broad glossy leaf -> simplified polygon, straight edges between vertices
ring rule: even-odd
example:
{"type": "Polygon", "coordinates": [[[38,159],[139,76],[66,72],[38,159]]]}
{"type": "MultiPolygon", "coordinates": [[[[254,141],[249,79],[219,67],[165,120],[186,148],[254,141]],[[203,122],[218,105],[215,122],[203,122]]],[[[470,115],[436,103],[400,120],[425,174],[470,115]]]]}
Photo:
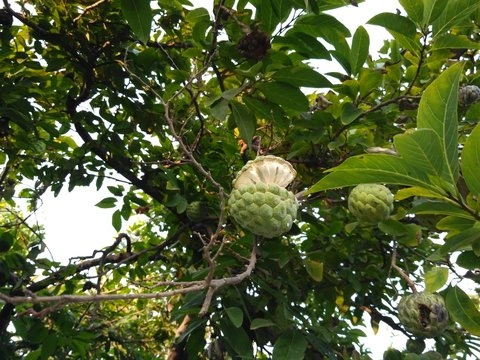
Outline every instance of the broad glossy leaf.
{"type": "Polygon", "coordinates": [[[445,244],[440,247],[433,255],[443,257],[455,251],[460,250],[465,250],[471,248],[472,244],[476,241],[480,239],[480,228],[472,227],[453,236],[445,240],[445,244]]]}
{"type": "Polygon", "coordinates": [[[462,174],[464,179],[470,192],[474,195],[479,196],[480,194],[480,128],[480,124],[478,124],[471,133],[465,142],[464,147],[462,151],[462,162],[461,160],[462,174]]]}
{"type": "Polygon", "coordinates": [[[395,193],[395,199],[400,201],[410,197],[415,197],[413,196],[419,197],[434,198],[438,198],[442,199],[445,197],[437,192],[433,192],[428,190],[424,188],[414,186],[412,187],[408,187],[400,189],[395,193]]]}
{"type": "Polygon", "coordinates": [[[456,286],[449,289],[446,295],[446,306],[452,319],[457,322],[472,335],[480,336],[480,313],[470,297],[461,289],[457,286],[456,286]]]}
{"type": "Polygon", "coordinates": [[[301,332],[297,330],[291,330],[282,334],[277,340],[274,345],[273,351],[273,355],[272,360],[303,360],[307,346],[307,342],[305,338],[301,332]]]}
{"type": "Polygon", "coordinates": [[[243,321],[243,310],[238,307],[229,307],[224,309],[228,317],[232,323],[236,328],[238,328],[242,325],[243,321]]]}
{"type": "Polygon", "coordinates": [[[337,38],[337,34],[340,34],[343,38],[347,38],[351,36],[349,29],[333,16],[323,13],[319,14],[308,14],[299,18],[295,24],[296,31],[302,31],[314,37],[322,37],[333,45],[335,46],[335,39],[337,38]],[[320,23],[323,26],[319,26],[320,23]]]}
{"type": "Polygon", "coordinates": [[[425,201],[413,207],[410,211],[414,214],[430,214],[447,215],[451,215],[471,220],[475,220],[474,219],[471,214],[454,204],[449,202],[439,201],[425,201]]]}
{"type": "Polygon", "coordinates": [[[251,142],[256,130],[256,118],[248,108],[244,105],[235,101],[231,103],[232,116],[242,139],[250,148],[251,146],[251,142]]]}
{"type": "Polygon", "coordinates": [[[352,42],[350,57],[351,70],[353,75],[357,75],[360,71],[367,59],[369,53],[369,49],[370,39],[368,33],[363,26],[359,26],[355,32],[353,37],[352,42]]]}
{"type": "Polygon", "coordinates": [[[394,137],[394,144],[397,151],[401,156],[404,159],[416,168],[421,169],[431,176],[435,176],[442,177],[444,166],[444,159],[442,153],[442,148],[439,137],[437,135],[432,129],[420,129],[412,133],[401,134],[394,137]]]}
{"type": "Polygon", "coordinates": [[[434,267],[427,272],[424,277],[425,286],[427,291],[431,293],[434,293],[445,285],[448,279],[449,272],[447,267],[434,267]]]}
{"type": "Polygon", "coordinates": [[[224,333],[224,337],[225,341],[229,344],[236,353],[243,358],[253,358],[253,348],[252,343],[250,339],[245,331],[242,327],[237,328],[229,321],[224,319],[220,324],[220,330],[224,333]]]}
{"type": "Polygon", "coordinates": [[[341,120],[342,124],[347,125],[349,124],[359,117],[362,113],[363,112],[350,102],[346,102],[342,105],[342,109],[341,120]]]}
{"type": "Polygon", "coordinates": [[[273,45],[283,47],[284,44],[289,48],[295,50],[298,54],[303,56],[307,58],[316,59],[330,59],[330,54],[326,47],[314,37],[309,35],[305,33],[297,32],[290,32],[283,37],[275,38],[273,45]]]}
{"type": "Polygon", "coordinates": [[[441,14],[433,23],[433,36],[441,35],[447,32],[454,26],[458,24],[466,18],[480,7],[480,2],[477,0],[449,0],[444,10],[441,14]]]}
{"type": "Polygon", "coordinates": [[[199,22],[207,21],[211,20],[207,9],[203,8],[195,8],[188,12],[185,18],[185,20],[189,22],[190,23],[195,24],[199,22]]]}
{"type": "Polygon", "coordinates": [[[478,268],[480,263],[480,256],[476,255],[475,252],[471,251],[464,251],[457,257],[456,264],[457,265],[463,268],[471,270],[474,270],[478,268]]]}
{"type": "Polygon", "coordinates": [[[308,100],[303,92],[297,87],[282,82],[276,81],[266,83],[268,82],[259,83],[255,86],[264,94],[266,98],[272,102],[282,106],[282,107],[301,112],[308,110],[308,100]]]}
{"type": "Polygon", "coordinates": [[[424,5],[423,24],[424,27],[428,25],[432,24],[432,22],[436,20],[442,13],[450,0],[422,0],[424,5]]]}
{"type": "Polygon", "coordinates": [[[457,63],[446,70],[429,85],[423,94],[418,108],[417,127],[420,129],[430,129],[434,131],[440,140],[441,145],[440,149],[443,163],[442,174],[442,178],[453,187],[456,183],[458,176],[458,152],[457,131],[458,121],[457,117],[458,97],[458,88],[460,77],[462,74],[463,64],[457,63]]]}
{"type": "Polygon", "coordinates": [[[307,67],[289,67],[287,68],[283,68],[277,71],[272,75],[272,79],[280,82],[284,82],[291,85],[302,87],[308,87],[319,88],[328,87],[332,86],[331,82],[324,76],[311,68],[307,67]]]}
{"type": "Polygon", "coordinates": [[[141,42],[145,44],[148,42],[150,36],[151,24],[153,18],[153,14],[150,5],[150,0],[120,0],[120,3],[123,15],[132,30],[141,42]]]}
{"type": "Polygon", "coordinates": [[[411,38],[415,37],[416,33],[416,25],[408,18],[397,14],[391,13],[382,13],[377,15],[376,15],[369,20],[368,24],[381,26],[390,31],[394,31],[395,32],[411,38]]]}
{"type": "Polygon", "coordinates": [[[360,72],[358,79],[359,90],[362,97],[366,96],[374,90],[379,88],[383,80],[383,76],[382,71],[377,69],[373,69],[363,68],[360,72]]]}
{"type": "Polygon", "coordinates": [[[310,188],[306,193],[309,194],[320,191],[348,186],[352,186],[364,183],[384,183],[423,187],[434,192],[439,192],[429,181],[426,175],[415,169],[407,162],[399,157],[383,154],[367,154],[365,155],[360,155],[349,158],[339,166],[328,170],[328,174],[310,188]]]}
{"type": "Polygon", "coordinates": [[[480,50],[480,43],[471,40],[465,35],[446,34],[441,36],[434,39],[432,46],[433,49],[462,49],[467,48],[480,50]]]}
{"type": "Polygon", "coordinates": [[[404,8],[407,13],[408,17],[418,24],[421,24],[423,20],[424,10],[424,5],[423,1],[419,0],[399,0],[400,5],[404,8]]]}

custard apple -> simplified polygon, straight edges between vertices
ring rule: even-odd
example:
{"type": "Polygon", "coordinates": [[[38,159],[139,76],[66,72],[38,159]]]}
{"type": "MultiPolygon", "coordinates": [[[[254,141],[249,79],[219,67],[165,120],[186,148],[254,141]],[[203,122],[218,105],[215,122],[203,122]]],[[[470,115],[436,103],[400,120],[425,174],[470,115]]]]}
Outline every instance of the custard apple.
{"type": "Polygon", "coordinates": [[[466,86],[462,86],[459,90],[459,103],[460,105],[465,107],[470,105],[480,100],[480,89],[478,86],[474,85],[464,85],[466,86]]]}
{"type": "Polygon", "coordinates": [[[186,208],[186,214],[188,218],[192,221],[196,221],[196,222],[200,221],[204,219],[208,216],[208,207],[205,202],[198,201],[194,201],[190,203],[189,203],[186,208]]]}
{"type": "Polygon", "coordinates": [[[408,339],[406,343],[406,351],[411,353],[420,354],[424,351],[426,346],[425,342],[423,338],[418,338],[414,339],[408,339]]]}
{"type": "Polygon", "coordinates": [[[425,292],[411,294],[403,296],[398,306],[398,317],[400,321],[405,327],[409,331],[413,334],[420,337],[429,338],[440,335],[447,326],[449,317],[443,298],[439,295],[425,292]]]}
{"type": "Polygon", "coordinates": [[[254,160],[248,162],[239,172],[233,183],[233,189],[228,202],[230,213],[239,225],[255,234],[268,238],[276,237],[290,230],[297,213],[298,203],[293,193],[285,188],[294,178],[296,173],[291,164],[283,159],[269,155],[258,157],[254,160]]]}
{"type": "Polygon", "coordinates": [[[348,207],[350,211],[359,221],[375,224],[387,219],[393,209],[393,195],[387,187],[379,184],[359,184],[351,192],[348,198],[348,207]]]}

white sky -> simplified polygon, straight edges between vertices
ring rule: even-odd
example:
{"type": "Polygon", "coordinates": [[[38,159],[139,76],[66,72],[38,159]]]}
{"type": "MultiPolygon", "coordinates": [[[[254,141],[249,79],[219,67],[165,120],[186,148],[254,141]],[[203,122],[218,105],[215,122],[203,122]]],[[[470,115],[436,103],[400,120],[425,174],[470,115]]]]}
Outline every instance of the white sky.
{"type": "MultiPolygon", "coordinates": [[[[75,256],[89,255],[95,250],[112,244],[117,233],[111,225],[111,217],[114,209],[101,209],[93,206],[105,197],[112,195],[105,189],[97,192],[94,186],[90,188],[77,188],[69,193],[65,188],[56,199],[50,192],[43,197],[43,205],[36,215],[36,220],[45,227],[46,235],[45,241],[55,260],[64,262],[75,256]]],[[[400,7],[397,0],[367,0],[356,7],[350,6],[337,11],[329,12],[349,28],[353,34],[356,28],[361,25],[365,26],[370,36],[370,51],[373,57],[376,58],[376,52],[383,44],[383,40],[389,38],[389,34],[383,29],[377,26],[365,25],[367,21],[375,15],[382,12],[394,12],[400,7]]],[[[401,350],[406,340],[405,336],[397,331],[392,331],[390,327],[384,324],[380,324],[380,332],[375,336],[370,328],[365,329],[367,336],[363,342],[367,348],[371,348],[373,359],[381,359],[384,350],[391,346],[401,350]]],[[[342,69],[333,63],[323,61],[321,65],[321,72],[338,71],[342,69]]],[[[206,1],[198,0],[193,2],[202,6],[210,6],[212,0],[206,1]]],[[[367,315],[364,320],[370,321],[367,315]]]]}

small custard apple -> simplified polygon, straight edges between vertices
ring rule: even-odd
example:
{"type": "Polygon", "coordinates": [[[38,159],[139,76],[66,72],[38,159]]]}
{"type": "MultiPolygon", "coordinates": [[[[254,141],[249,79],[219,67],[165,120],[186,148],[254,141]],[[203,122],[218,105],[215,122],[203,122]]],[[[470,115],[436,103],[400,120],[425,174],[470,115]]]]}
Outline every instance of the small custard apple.
{"type": "Polygon", "coordinates": [[[259,156],[255,159],[248,162],[240,171],[233,182],[233,188],[228,202],[230,213],[239,225],[257,235],[267,238],[273,238],[289,231],[297,215],[298,203],[293,193],[285,188],[293,181],[296,173],[290,163],[283,159],[270,155],[265,156],[259,156]]]}
{"type": "Polygon", "coordinates": [[[466,107],[480,100],[480,89],[478,86],[474,85],[464,85],[466,86],[462,86],[459,90],[459,104],[464,107],[466,107]]]}
{"type": "Polygon", "coordinates": [[[379,184],[359,184],[351,192],[348,198],[348,207],[351,213],[361,222],[376,224],[388,218],[393,208],[393,195],[387,187],[379,184]]]}
{"type": "Polygon", "coordinates": [[[410,294],[403,296],[398,305],[398,318],[408,331],[417,336],[425,338],[430,338],[438,336],[444,331],[448,324],[449,316],[443,298],[439,295],[426,292],[419,292],[421,293],[410,294]]]}
{"type": "Polygon", "coordinates": [[[196,222],[200,221],[204,219],[208,216],[208,207],[206,203],[204,202],[198,201],[194,201],[190,203],[189,203],[186,208],[186,214],[188,218],[192,221],[196,221],[196,222]]]}

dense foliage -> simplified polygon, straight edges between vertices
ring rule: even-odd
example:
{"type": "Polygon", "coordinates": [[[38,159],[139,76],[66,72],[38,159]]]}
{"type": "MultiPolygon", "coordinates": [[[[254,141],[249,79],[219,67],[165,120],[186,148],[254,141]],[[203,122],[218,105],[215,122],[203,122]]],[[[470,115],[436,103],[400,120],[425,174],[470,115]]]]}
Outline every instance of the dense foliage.
{"type": "MultiPolygon", "coordinates": [[[[368,320],[376,330],[380,323],[410,337],[407,348],[390,349],[385,359],[464,358],[480,350],[480,315],[473,287],[478,291],[480,260],[480,89],[480,56],[480,3],[476,0],[401,0],[402,10],[373,16],[369,23],[387,29],[392,36],[378,54],[369,55],[369,33],[361,26],[352,33],[326,10],[350,6],[374,6],[373,1],[358,4],[341,0],[218,0],[195,8],[186,0],[4,0],[0,15],[0,196],[0,358],[5,359],[119,359],[196,359],[200,358],[349,359],[369,355],[360,342],[365,335],[359,327],[368,320]],[[63,264],[53,261],[45,250],[43,231],[23,217],[15,204],[27,200],[33,213],[46,192],[70,191],[81,186],[106,187],[111,194],[96,205],[112,212],[112,225],[119,233],[132,214],[144,214],[149,219],[128,228],[108,247],[63,264]],[[228,199],[235,176],[247,161],[268,153],[289,160],[297,174],[289,188],[299,201],[297,218],[288,233],[269,239],[247,232],[228,214],[228,199]],[[449,313],[448,327],[434,338],[434,353],[424,353],[423,339],[414,337],[396,318],[399,298],[418,289],[439,293],[449,313]],[[346,204],[350,188],[363,183],[385,183],[395,196],[394,210],[381,222],[358,222],[346,204]],[[325,74],[314,66],[318,58],[338,63],[343,71],[325,74]]],[[[434,311],[420,304],[414,312],[424,327],[434,311]]],[[[361,200],[360,209],[374,200],[361,200]]]]}

